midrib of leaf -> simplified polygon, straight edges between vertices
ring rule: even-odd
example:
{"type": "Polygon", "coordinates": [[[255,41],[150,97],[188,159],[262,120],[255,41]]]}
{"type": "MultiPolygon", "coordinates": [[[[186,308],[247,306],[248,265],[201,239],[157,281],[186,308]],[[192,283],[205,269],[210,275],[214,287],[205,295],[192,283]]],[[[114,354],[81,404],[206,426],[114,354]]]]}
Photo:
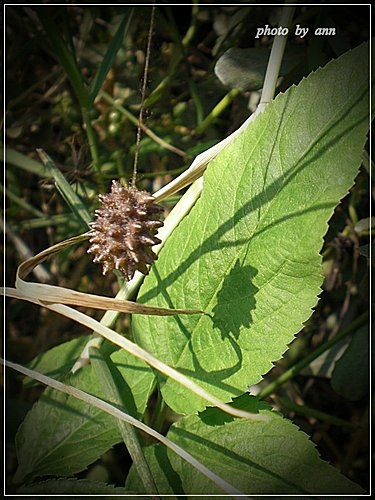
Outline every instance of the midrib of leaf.
{"type": "MultiPolygon", "coordinates": [[[[249,235],[249,240],[246,247],[239,247],[239,249],[234,251],[234,255],[232,259],[226,267],[226,273],[222,273],[222,279],[218,281],[217,286],[207,304],[204,308],[210,310],[215,303],[216,298],[219,291],[222,287],[227,273],[232,269],[236,261],[240,258],[241,254],[246,254],[249,246],[261,228],[264,221],[269,211],[273,206],[271,198],[264,211],[260,214],[252,235],[249,235]]],[[[273,146],[270,151],[265,168],[263,188],[267,186],[267,175],[275,149],[281,143],[278,139],[282,133],[282,129],[280,128],[283,123],[280,118],[279,126],[273,146]]],[[[249,153],[249,158],[248,163],[250,163],[254,152],[262,141],[263,135],[267,133],[267,127],[269,122],[265,121],[263,129],[254,143],[252,149],[249,153]]],[[[288,181],[287,176],[282,172],[281,176],[272,183],[278,183],[278,188],[274,200],[288,181]]],[[[288,259],[285,257],[277,272],[274,272],[271,278],[264,286],[271,284],[280,274],[288,259]]],[[[177,366],[189,348],[189,344],[187,341],[184,347],[181,351],[177,361],[177,366]]],[[[191,331],[191,339],[199,328],[200,322],[204,319],[201,315],[191,331]]],[[[201,243],[200,248],[202,248],[202,241],[204,241],[205,229],[209,221],[209,216],[210,212],[208,212],[202,232],[201,243]]],[[[317,139],[312,141],[308,147],[305,156],[319,141],[322,134],[317,139]]],[[[241,188],[241,179],[248,175],[245,168],[244,168],[238,182],[237,191],[241,188]]],[[[288,177],[293,176],[295,169],[298,168],[299,161],[289,167],[290,173],[288,177]]],[[[233,197],[232,212],[234,215],[238,195],[233,197]]],[[[282,302],[278,308],[274,309],[274,313],[281,309],[286,302],[282,302]]],[[[283,156],[279,154],[279,163],[281,171],[283,171],[281,157],[283,156]]],[[[283,108],[280,112],[281,118],[287,105],[286,100],[283,108]]],[[[236,224],[232,224],[233,233],[235,233],[236,224]]],[[[202,260],[198,258],[198,266],[202,260]]],[[[315,204],[312,202],[309,208],[315,204]]],[[[261,212],[261,206],[257,211],[261,212]]],[[[235,140],[239,141],[241,136],[235,140]]],[[[211,207],[215,206],[211,203],[211,207]]]]}
{"type": "MultiPolygon", "coordinates": [[[[277,196],[285,186],[298,171],[299,166],[303,167],[304,160],[309,161],[309,156],[317,146],[317,152],[313,154],[313,158],[318,157],[324,147],[321,143],[328,132],[336,127],[345,114],[343,107],[339,107],[341,108],[328,120],[324,124],[319,133],[315,135],[296,162],[291,164],[288,169],[289,173],[284,172],[282,158],[283,154],[279,154],[279,166],[282,173],[272,184],[277,184],[278,186],[274,199],[277,200],[277,196]]],[[[239,259],[241,255],[247,252],[248,247],[251,243],[259,234],[269,226],[263,227],[268,214],[274,205],[271,199],[259,217],[253,232],[249,237],[249,241],[245,248],[241,246],[238,250],[234,249],[234,256],[226,268],[226,273],[233,268],[235,262],[239,259]]],[[[280,145],[279,137],[282,137],[283,129],[285,125],[280,117],[280,126],[276,133],[274,145],[270,151],[265,169],[264,180],[264,187],[267,187],[267,173],[274,155],[275,148],[280,145]]],[[[210,309],[215,303],[216,297],[223,284],[225,277],[225,273],[222,273],[223,278],[219,280],[216,288],[204,309],[210,309]]],[[[362,92],[356,94],[349,100],[351,109],[363,98],[366,92],[366,83],[362,84],[362,92]]],[[[325,188],[302,210],[305,212],[317,207],[318,201],[324,197],[325,188]]],[[[262,288],[269,285],[281,274],[283,269],[288,261],[286,256],[278,270],[272,274],[271,278],[267,282],[263,284],[262,288]]],[[[263,136],[267,131],[267,123],[266,121],[262,132],[259,136],[250,153],[248,162],[250,162],[253,153],[257,146],[261,141],[263,136]]],[[[186,342],[185,346],[180,352],[177,363],[177,366],[185,356],[190,344],[186,342]]],[[[199,317],[195,325],[191,331],[191,339],[199,328],[203,317],[199,317]]],[[[277,315],[278,311],[282,309],[286,301],[282,301],[279,306],[273,310],[273,315],[277,315]]],[[[242,178],[248,174],[244,168],[238,183],[237,192],[240,188],[242,178]]],[[[230,213],[235,213],[235,209],[237,196],[233,197],[233,206],[234,210],[230,213]]],[[[281,118],[287,105],[287,99],[280,113],[281,118]]],[[[209,212],[207,215],[204,228],[206,228],[209,220],[209,212]]],[[[290,110],[287,120],[292,116],[294,110],[290,110]]],[[[258,325],[262,322],[262,318],[257,318],[258,325]]],[[[232,227],[233,232],[235,232],[236,223],[232,227]]],[[[298,239],[304,239],[301,233],[298,239]]],[[[203,229],[201,242],[205,233],[203,229]]],[[[346,129],[342,134],[348,133],[346,129]]],[[[199,257],[197,262],[201,263],[199,257]]],[[[300,103],[296,103],[295,107],[300,103]]],[[[306,227],[306,231],[310,230],[306,227]]],[[[210,345],[206,348],[210,349],[210,345]]]]}

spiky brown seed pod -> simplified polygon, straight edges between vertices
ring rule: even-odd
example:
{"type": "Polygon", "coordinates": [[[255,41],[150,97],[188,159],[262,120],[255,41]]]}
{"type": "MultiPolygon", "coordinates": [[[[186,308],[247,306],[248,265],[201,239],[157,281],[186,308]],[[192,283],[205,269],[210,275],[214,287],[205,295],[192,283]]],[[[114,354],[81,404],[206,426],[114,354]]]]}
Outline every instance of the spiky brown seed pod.
{"type": "Polygon", "coordinates": [[[112,180],[111,193],[104,195],[99,195],[100,208],[95,211],[96,219],[90,224],[92,228],[88,253],[95,254],[93,261],[102,264],[103,268],[102,272],[105,275],[115,269],[120,270],[128,282],[132,279],[136,270],[148,275],[148,265],[152,264],[157,258],[151,247],[162,242],[155,235],[157,231],[163,224],[159,219],[164,208],[154,203],[154,198],[145,191],[140,191],[134,186],[124,187],[120,182],[112,180]]]}

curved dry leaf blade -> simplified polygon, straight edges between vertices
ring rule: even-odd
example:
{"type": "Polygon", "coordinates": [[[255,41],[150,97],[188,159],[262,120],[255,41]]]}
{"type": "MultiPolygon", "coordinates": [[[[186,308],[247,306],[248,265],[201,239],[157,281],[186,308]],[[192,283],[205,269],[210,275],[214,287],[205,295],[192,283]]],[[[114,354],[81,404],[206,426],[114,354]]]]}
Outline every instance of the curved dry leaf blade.
{"type": "Polygon", "coordinates": [[[134,355],[168,377],[174,379],[177,383],[182,385],[190,391],[197,394],[199,398],[203,399],[206,403],[210,403],[219,408],[223,411],[232,415],[243,418],[249,418],[255,420],[262,420],[266,419],[262,415],[245,412],[232,407],[224,403],[214,396],[209,392],[204,390],[189,378],[164,363],[137,345],[90,317],[63,304],[41,304],[36,299],[28,298],[19,293],[16,289],[7,289],[6,291],[8,296],[30,301],[63,315],[81,324],[134,355]]]}
{"type": "MultiPolygon", "coordinates": [[[[173,315],[178,314],[202,314],[202,311],[192,310],[151,307],[125,300],[84,293],[62,287],[55,286],[24,281],[28,274],[38,265],[51,255],[74,244],[79,243],[89,238],[89,233],[87,233],[67,239],[52,246],[20,264],[17,271],[16,286],[17,290],[26,298],[35,299],[41,303],[50,304],[58,303],[105,310],[111,310],[135,314],[173,315]]],[[[7,293],[11,293],[9,288],[7,293]]]]}

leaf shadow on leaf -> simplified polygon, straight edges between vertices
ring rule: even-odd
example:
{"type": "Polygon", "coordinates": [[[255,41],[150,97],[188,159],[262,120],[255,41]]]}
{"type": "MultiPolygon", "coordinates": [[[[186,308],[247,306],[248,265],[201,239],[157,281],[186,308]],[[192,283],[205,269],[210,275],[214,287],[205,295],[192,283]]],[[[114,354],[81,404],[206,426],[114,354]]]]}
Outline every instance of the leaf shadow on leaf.
{"type": "MultiPolygon", "coordinates": [[[[256,396],[252,396],[248,392],[238,397],[233,398],[229,405],[235,408],[249,412],[259,414],[259,410],[265,410],[272,411],[274,415],[277,413],[268,402],[261,400],[256,396]]],[[[220,410],[216,407],[209,406],[202,411],[198,412],[199,418],[206,426],[214,427],[221,426],[227,423],[234,422],[237,418],[220,410]]]]}
{"type": "Polygon", "coordinates": [[[250,311],[255,309],[255,298],[258,288],[251,283],[258,271],[253,267],[248,265],[242,266],[238,258],[234,266],[224,278],[221,288],[216,296],[217,304],[212,308],[213,315],[209,315],[213,323],[213,327],[219,329],[223,339],[227,338],[231,333],[237,341],[242,326],[249,328],[252,322],[252,317],[250,311]],[[233,314],[228,314],[228,309],[233,311],[233,314]]]}
{"type": "MultiPolygon", "coordinates": [[[[187,342],[186,346],[190,351],[194,369],[185,368],[176,363],[180,372],[195,379],[200,380],[204,379],[206,383],[234,394],[239,395],[243,393],[224,381],[241,368],[243,359],[241,347],[237,342],[240,331],[240,327],[251,328],[251,319],[249,312],[240,314],[232,326],[232,337],[227,334],[222,312],[217,307],[212,317],[208,312],[204,315],[210,317],[214,324],[220,331],[222,339],[225,338],[230,344],[237,357],[237,362],[229,368],[216,370],[204,368],[199,360],[191,341],[192,333],[184,324],[180,317],[176,315],[168,320],[176,323],[180,332],[185,336],[187,342]]],[[[176,308],[167,290],[174,283],[177,278],[188,270],[191,265],[203,255],[222,248],[240,246],[239,252],[249,242],[249,238],[232,241],[225,241],[218,244],[217,241],[237,223],[251,212],[258,210],[261,205],[268,201],[270,190],[268,189],[251,200],[238,210],[233,218],[230,218],[222,224],[214,234],[210,236],[185,259],[176,269],[172,271],[163,279],[159,273],[158,268],[154,265],[151,271],[157,279],[157,286],[140,296],[142,303],[156,296],[160,293],[170,308],[176,308]]],[[[287,220],[308,213],[333,207],[327,203],[323,203],[285,215],[276,220],[271,224],[256,231],[258,235],[270,228],[287,220]]],[[[224,275],[222,285],[219,291],[222,295],[216,300],[224,302],[230,291],[228,283],[235,287],[232,277],[224,284],[228,275],[224,275]]],[[[248,268],[245,272],[255,296],[256,291],[250,280],[257,275],[258,270],[251,266],[242,266],[248,268]]],[[[248,304],[254,311],[256,305],[255,298],[250,295],[248,304]]],[[[278,187],[275,180],[274,186],[275,190],[273,193],[277,194],[278,187]]],[[[208,304],[198,305],[204,310],[208,304]]],[[[241,308],[246,304],[242,303],[238,306],[241,308]]],[[[297,174],[293,173],[290,177],[297,174]]]]}
{"type": "MultiPolygon", "coordinates": [[[[240,252],[243,245],[248,244],[251,237],[243,238],[230,241],[220,241],[226,233],[233,229],[243,218],[247,217],[253,212],[259,211],[261,207],[269,202],[269,199],[275,197],[282,185],[279,185],[280,178],[274,182],[274,190],[268,188],[263,192],[256,196],[240,208],[233,216],[228,218],[220,227],[186,257],[177,268],[173,270],[164,278],[159,277],[157,286],[140,295],[139,302],[144,303],[156,297],[170,286],[194,264],[202,255],[230,247],[240,247],[240,252]]],[[[259,229],[256,229],[256,237],[268,230],[288,220],[316,211],[332,208],[331,203],[321,203],[307,208],[290,213],[275,220],[270,224],[259,229]]],[[[152,268],[151,273],[155,274],[156,270],[155,264],[152,268]]],[[[254,277],[258,271],[253,267],[254,277]]],[[[295,176],[298,172],[293,172],[290,177],[295,176]]],[[[285,186],[285,175],[283,183],[285,186]]]]}
{"type": "Polygon", "coordinates": [[[163,472],[164,477],[168,482],[171,489],[174,493],[179,495],[180,498],[185,499],[188,497],[182,496],[184,492],[182,481],[180,476],[176,470],[173,467],[167,452],[167,448],[159,445],[154,445],[154,452],[156,461],[160,464],[163,472]]]}
{"type": "MultiPolygon", "coordinates": [[[[187,346],[191,353],[194,369],[192,370],[181,367],[180,372],[193,378],[197,377],[197,373],[202,373],[202,372],[208,376],[215,374],[216,376],[220,376],[225,379],[237,371],[241,367],[242,361],[242,355],[241,350],[235,340],[228,336],[225,336],[230,343],[237,357],[237,362],[229,368],[217,370],[206,370],[199,361],[194,348],[191,342],[191,334],[178,316],[177,315],[169,320],[176,322],[180,331],[184,334],[187,340],[187,346]]],[[[172,301],[166,289],[161,288],[161,293],[169,306],[173,308],[174,306],[172,301]]],[[[219,386],[223,389],[233,391],[233,387],[223,382],[214,384],[219,386]]],[[[155,270],[155,275],[158,280],[160,276],[156,268],[155,270]]],[[[212,319],[211,315],[207,314],[205,315],[212,319]]]]}

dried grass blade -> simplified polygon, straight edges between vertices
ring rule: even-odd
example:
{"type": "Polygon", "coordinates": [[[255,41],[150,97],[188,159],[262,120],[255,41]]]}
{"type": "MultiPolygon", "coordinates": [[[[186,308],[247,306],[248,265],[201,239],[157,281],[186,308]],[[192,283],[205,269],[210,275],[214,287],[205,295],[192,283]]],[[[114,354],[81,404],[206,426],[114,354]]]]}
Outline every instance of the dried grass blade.
{"type": "Polygon", "coordinates": [[[202,314],[202,311],[183,309],[169,309],[143,305],[130,301],[79,292],[71,289],[50,285],[24,281],[24,278],[39,264],[45,260],[48,256],[76,243],[83,241],[89,237],[89,232],[84,234],[65,240],[46,249],[29,259],[20,264],[17,271],[16,284],[16,288],[25,298],[32,299],[36,299],[39,304],[66,304],[91,308],[116,311],[135,314],[165,315],[188,314],[202,314]]]}

